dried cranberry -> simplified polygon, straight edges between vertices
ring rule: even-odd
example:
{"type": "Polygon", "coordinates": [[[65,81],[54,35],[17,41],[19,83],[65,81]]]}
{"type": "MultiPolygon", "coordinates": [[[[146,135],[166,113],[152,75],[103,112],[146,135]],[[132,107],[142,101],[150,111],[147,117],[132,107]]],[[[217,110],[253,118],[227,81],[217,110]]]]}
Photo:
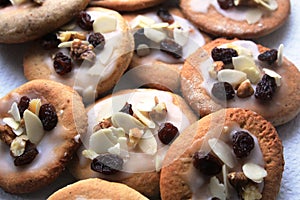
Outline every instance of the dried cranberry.
{"type": "Polygon", "coordinates": [[[119,111],[130,115],[133,115],[132,105],[126,102],[126,103],[122,109],[119,111]]]}
{"type": "Polygon", "coordinates": [[[92,30],[93,28],[93,22],[95,21],[91,20],[91,16],[85,11],[81,11],[78,16],[77,19],[77,23],[82,29],[87,30],[92,30]]]}
{"type": "Polygon", "coordinates": [[[105,39],[103,35],[101,33],[97,32],[95,33],[91,33],[88,39],[89,43],[93,45],[95,47],[97,47],[97,49],[102,50],[104,48],[105,44],[105,39]]]}
{"type": "Polygon", "coordinates": [[[39,117],[43,125],[44,130],[49,131],[51,130],[57,125],[58,119],[55,108],[52,104],[43,104],[40,108],[39,113],[39,117]]]}
{"type": "Polygon", "coordinates": [[[161,142],[166,145],[171,143],[179,134],[177,127],[176,127],[171,123],[167,122],[163,124],[162,124],[159,129],[158,132],[158,136],[161,142]]]}
{"type": "Polygon", "coordinates": [[[55,72],[60,75],[64,75],[72,71],[72,63],[71,58],[70,58],[62,53],[63,52],[59,52],[55,55],[53,64],[54,66],[55,72]]]}
{"type": "Polygon", "coordinates": [[[122,170],[124,161],[123,160],[122,158],[117,155],[113,154],[101,154],[92,160],[91,167],[91,169],[97,172],[107,175],[111,175],[116,173],[122,170]]]}
{"type": "Polygon", "coordinates": [[[174,22],[174,18],[173,17],[169,12],[167,9],[160,7],[162,8],[159,8],[157,12],[157,16],[164,22],[166,22],[170,24],[172,24],[174,22]]]}
{"type": "Polygon", "coordinates": [[[212,91],[213,96],[220,100],[229,100],[234,98],[235,94],[235,92],[231,84],[227,82],[218,82],[214,84],[211,93],[212,91]]]}
{"type": "Polygon", "coordinates": [[[23,114],[25,110],[29,107],[30,98],[26,97],[28,96],[25,96],[21,97],[21,98],[18,104],[18,107],[21,118],[23,118],[23,114]]]}
{"type": "Polygon", "coordinates": [[[221,61],[225,64],[231,64],[232,62],[232,57],[237,57],[238,55],[237,51],[231,48],[218,48],[216,47],[212,50],[211,55],[214,61],[221,61]]]}
{"type": "Polygon", "coordinates": [[[26,142],[25,150],[23,154],[15,158],[14,163],[15,166],[22,166],[30,163],[34,160],[38,153],[39,153],[34,144],[29,141],[26,142]]]}
{"type": "Polygon", "coordinates": [[[255,93],[255,97],[260,100],[267,101],[273,100],[272,99],[272,98],[275,92],[277,87],[276,82],[274,78],[269,76],[270,75],[265,74],[260,82],[257,84],[255,93]]]}
{"type": "Polygon", "coordinates": [[[278,56],[278,51],[275,49],[270,49],[272,50],[265,51],[265,52],[260,54],[258,57],[259,60],[265,62],[266,62],[271,65],[272,64],[277,60],[278,56]]]}
{"type": "Polygon", "coordinates": [[[165,39],[160,42],[160,50],[167,53],[168,54],[172,56],[177,59],[181,58],[182,56],[182,46],[178,44],[173,40],[169,39],[165,39]]]}
{"type": "Polygon", "coordinates": [[[144,32],[144,28],[140,28],[142,29],[139,29],[135,32],[133,36],[134,36],[135,49],[137,49],[137,47],[141,44],[147,44],[145,45],[149,46],[151,41],[145,36],[144,32]]]}
{"type": "Polygon", "coordinates": [[[221,172],[222,168],[222,164],[220,160],[210,153],[206,153],[202,151],[198,151],[194,153],[193,158],[193,166],[201,172],[206,175],[213,176],[211,175],[215,175],[221,172]]]}
{"type": "Polygon", "coordinates": [[[234,0],[218,0],[218,3],[221,8],[225,10],[230,8],[234,7],[234,0]]]}
{"type": "Polygon", "coordinates": [[[235,132],[232,139],[233,145],[233,150],[235,154],[238,158],[243,158],[248,156],[253,148],[254,148],[254,140],[250,134],[244,131],[239,131],[235,132]]]}
{"type": "Polygon", "coordinates": [[[60,42],[60,41],[57,37],[55,33],[51,33],[47,35],[42,38],[42,47],[47,50],[57,48],[60,42]]]}

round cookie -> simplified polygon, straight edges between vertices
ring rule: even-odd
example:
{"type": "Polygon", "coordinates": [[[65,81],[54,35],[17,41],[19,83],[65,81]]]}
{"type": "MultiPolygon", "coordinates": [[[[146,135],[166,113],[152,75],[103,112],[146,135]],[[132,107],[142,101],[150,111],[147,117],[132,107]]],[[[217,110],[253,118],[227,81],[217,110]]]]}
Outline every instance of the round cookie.
{"type": "Polygon", "coordinates": [[[119,11],[134,11],[141,10],[147,8],[152,7],[161,3],[165,1],[166,0],[91,0],[90,3],[91,6],[97,6],[104,7],[119,11]]]}
{"type": "Polygon", "coordinates": [[[4,5],[0,5],[0,19],[1,17],[0,26],[0,43],[19,43],[28,41],[36,39],[54,30],[68,22],[72,18],[75,16],[88,5],[89,0],[70,0],[64,1],[54,0],[44,0],[42,5],[38,5],[32,1],[28,1],[19,5],[14,5],[10,4],[4,5]]]}
{"type": "Polygon", "coordinates": [[[87,122],[87,118],[82,99],[74,90],[69,87],[53,81],[45,80],[35,80],[26,83],[0,99],[0,150],[1,156],[0,161],[0,165],[2,169],[0,173],[0,187],[7,192],[14,193],[27,193],[35,191],[47,185],[56,179],[65,168],[67,164],[80,145],[79,136],[86,132],[87,122]]]}
{"type": "Polygon", "coordinates": [[[69,169],[74,176],[79,179],[94,178],[98,177],[107,180],[123,183],[136,190],[148,197],[156,199],[159,195],[159,180],[161,163],[165,153],[173,139],[186,127],[197,120],[194,114],[181,97],[169,92],[150,89],[138,89],[134,90],[127,90],[121,91],[98,101],[87,108],[88,116],[88,128],[87,135],[81,138],[83,145],[77,152],[77,157],[73,159],[69,169]],[[114,163],[118,163],[123,162],[123,165],[113,165],[112,168],[117,168],[118,170],[110,174],[90,168],[94,165],[98,169],[97,160],[105,155],[111,157],[114,155],[114,163]],[[163,137],[162,141],[159,137],[163,137]]]}
{"type": "Polygon", "coordinates": [[[133,46],[133,40],[127,24],[120,14],[114,11],[102,8],[94,8],[90,7],[84,12],[68,25],[60,28],[60,30],[44,39],[42,42],[38,41],[34,44],[24,57],[24,72],[25,76],[28,80],[39,79],[50,79],[65,84],[74,88],[82,96],[85,102],[91,102],[101,94],[105,93],[115,85],[129,65],[132,56],[133,46]]]}
{"type": "Polygon", "coordinates": [[[69,185],[57,191],[50,196],[49,196],[48,200],[56,200],[71,199],[69,198],[75,199],[79,198],[90,199],[121,199],[144,200],[148,199],[142,195],[138,192],[127,186],[123,184],[118,183],[110,182],[96,178],[92,178],[90,179],[82,180],[69,185]]]}
{"type": "MultiPolygon", "coordinates": [[[[213,41],[204,46],[187,59],[181,72],[181,83],[183,95],[193,109],[202,116],[209,114],[222,108],[236,107],[253,110],[261,115],[275,126],[285,123],[294,118],[300,112],[300,86],[299,82],[300,74],[296,66],[280,54],[272,64],[258,60],[258,56],[270,49],[256,44],[250,41],[242,40],[227,40],[222,38],[213,41]],[[224,65],[224,63],[219,61],[212,61],[211,52],[215,47],[224,48],[224,47],[235,48],[239,53],[238,57],[233,57],[234,65],[230,64],[224,65]],[[222,94],[223,88],[221,92],[213,94],[212,90],[215,84],[223,81],[232,83],[234,91],[232,95],[232,99],[221,100],[216,97],[216,94],[222,94]],[[274,79],[267,82],[261,82],[268,73],[274,79]],[[224,76],[228,71],[232,79],[224,76]],[[272,81],[272,86],[267,86],[264,90],[264,86],[272,81]],[[240,77],[241,73],[241,78],[236,83],[236,77],[240,77]],[[262,100],[261,96],[267,96],[268,98],[262,100]],[[229,69],[223,69],[228,68],[235,69],[234,72],[229,69]]],[[[282,52],[281,46],[279,51],[282,52]]]]}
{"type": "Polygon", "coordinates": [[[160,182],[161,196],[163,200],[174,199],[210,199],[214,197],[221,199],[241,199],[241,195],[246,200],[246,196],[261,200],[275,199],[279,191],[284,165],[282,144],[274,127],[259,115],[249,110],[245,110],[237,108],[230,108],[221,110],[204,117],[186,129],[175,141],[170,147],[165,158],[162,169],[160,182]],[[241,150],[242,145],[246,150],[241,150]],[[237,149],[238,154],[233,148],[237,149]]]}
{"type": "Polygon", "coordinates": [[[135,81],[141,85],[145,85],[149,87],[164,90],[174,91],[178,92],[180,89],[180,72],[185,58],[186,58],[200,47],[211,39],[205,34],[199,32],[197,28],[183,17],[179,9],[172,7],[170,8],[165,6],[162,7],[135,13],[127,13],[122,16],[129,22],[132,27],[135,41],[135,51],[129,67],[129,72],[131,76],[135,77],[135,81]],[[168,39],[173,41],[180,46],[181,50],[174,53],[177,55],[170,55],[170,52],[163,52],[161,49],[161,44],[168,39]],[[164,15],[170,16],[175,20],[166,23],[166,21],[158,16],[158,13],[168,13],[164,15]],[[164,36],[157,40],[159,34],[163,34],[164,36]],[[158,31],[151,34],[151,30],[158,31]]]}
{"type": "MultiPolygon", "coordinates": [[[[284,24],[290,13],[290,1],[282,0],[271,0],[272,4],[277,2],[278,8],[271,6],[276,10],[270,10],[260,5],[258,6],[241,6],[230,8],[226,10],[220,8],[217,0],[208,0],[202,3],[204,4],[199,4],[197,0],[185,0],[180,3],[183,12],[187,18],[198,26],[202,30],[206,32],[217,36],[230,37],[246,38],[248,39],[261,37],[274,31],[284,24]]],[[[248,1],[239,1],[243,3],[248,1]]]]}

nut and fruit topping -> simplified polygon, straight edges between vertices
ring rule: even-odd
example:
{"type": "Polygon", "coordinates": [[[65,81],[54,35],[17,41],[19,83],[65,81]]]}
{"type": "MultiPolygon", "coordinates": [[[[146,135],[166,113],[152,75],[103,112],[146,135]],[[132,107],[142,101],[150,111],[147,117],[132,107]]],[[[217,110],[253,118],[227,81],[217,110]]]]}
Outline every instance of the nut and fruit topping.
{"type": "Polygon", "coordinates": [[[174,22],[174,18],[173,17],[169,12],[167,9],[163,8],[159,8],[157,12],[157,16],[164,22],[166,22],[170,24],[172,24],[174,22]]]}
{"type": "Polygon", "coordinates": [[[25,149],[24,153],[21,155],[16,157],[14,161],[15,166],[22,166],[31,163],[35,158],[39,152],[38,151],[36,148],[36,146],[28,140],[26,142],[25,149]]]}
{"type": "Polygon", "coordinates": [[[26,142],[29,140],[27,136],[26,135],[22,135],[17,137],[11,142],[10,146],[10,150],[11,154],[13,157],[17,157],[23,154],[25,151],[26,142]]]}
{"type": "Polygon", "coordinates": [[[249,183],[249,179],[247,178],[243,172],[230,172],[232,173],[227,174],[227,178],[228,178],[230,184],[238,191],[239,191],[249,183]]]}
{"type": "Polygon", "coordinates": [[[60,75],[64,75],[72,71],[72,65],[71,58],[70,58],[62,53],[63,52],[59,52],[55,54],[53,63],[54,67],[56,73],[60,75]]]}
{"type": "Polygon", "coordinates": [[[113,154],[102,154],[93,159],[93,160],[91,164],[91,169],[97,172],[107,175],[112,175],[122,170],[124,161],[123,160],[122,158],[117,155],[113,154]]]}
{"type": "Polygon", "coordinates": [[[28,109],[30,100],[27,96],[22,96],[18,104],[18,108],[20,113],[21,118],[23,118],[23,114],[26,109],[28,109]]]}
{"type": "Polygon", "coordinates": [[[94,48],[93,45],[89,44],[87,44],[78,39],[74,39],[71,45],[70,53],[71,57],[75,60],[87,60],[92,62],[96,56],[94,52],[93,51],[94,48]]]}
{"type": "Polygon", "coordinates": [[[238,131],[234,133],[232,140],[233,146],[233,150],[235,154],[238,158],[243,158],[248,156],[254,147],[254,140],[253,138],[248,132],[244,131],[238,131]]]}
{"type": "Polygon", "coordinates": [[[211,91],[214,97],[216,97],[218,99],[223,101],[233,99],[235,95],[235,93],[234,89],[230,83],[226,82],[218,82],[214,84],[211,91]]]}
{"type": "Polygon", "coordinates": [[[206,175],[212,176],[218,174],[222,171],[222,165],[221,161],[212,154],[210,153],[206,153],[202,151],[198,151],[194,153],[193,158],[193,166],[201,172],[206,175]]]}
{"type": "Polygon", "coordinates": [[[272,65],[277,60],[278,56],[278,51],[275,49],[270,49],[272,50],[268,50],[262,53],[258,56],[258,59],[261,61],[266,62],[270,65],[272,65]]]}
{"type": "Polygon", "coordinates": [[[159,129],[158,132],[158,136],[160,140],[162,143],[167,145],[171,143],[179,134],[177,127],[172,124],[173,123],[167,122],[163,124],[162,124],[159,129]]]}
{"type": "Polygon", "coordinates": [[[70,41],[75,39],[86,40],[86,34],[84,33],[73,31],[63,31],[65,32],[60,32],[58,36],[58,38],[61,42],[65,42],[70,41]]]}
{"type": "Polygon", "coordinates": [[[130,129],[129,133],[129,137],[128,146],[132,148],[135,148],[137,144],[138,144],[144,133],[144,131],[137,128],[132,128],[134,129],[130,129]]]}
{"type": "Polygon", "coordinates": [[[8,145],[10,145],[12,142],[16,137],[17,136],[13,133],[12,128],[7,125],[0,125],[0,140],[7,144],[8,145]]]}
{"type": "Polygon", "coordinates": [[[42,123],[44,130],[49,131],[53,129],[57,125],[58,119],[55,108],[52,104],[44,104],[40,107],[39,116],[39,117],[42,123]]]}
{"type": "Polygon", "coordinates": [[[57,37],[55,33],[50,33],[43,37],[41,43],[42,41],[42,47],[47,50],[57,48],[60,42],[61,42],[57,37]]]}
{"type": "Polygon", "coordinates": [[[103,120],[99,122],[95,127],[94,125],[93,132],[96,132],[101,129],[105,129],[111,127],[112,125],[111,121],[108,119],[103,119],[103,120]]]}
{"type": "Polygon", "coordinates": [[[160,50],[172,56],[177,59],[181,58],[182,56],[182,46],[176,43],[174,40],[170,39],[165,39],[160,42],[160,50]]]}
{"type": "Polygon", "coordinates": [[[127,102],[126,102],[124,106],[119,112],[122,112],[128,114],[132,116],[133,114],[132,105],[127,102]]]}
{"type": "Polygon", "coordinates": [[[105,44],[105,39],[103,35],[99,32],[95,32],[97,33],[91,33],[88,39],[89,43],[93,45],[95,48],[96,46],[98,50],[102,50],[104,48],[105,44]]]}
{"type": "Polygon", "coordinates": [[[243,173],[244,173],[246,177],[250,179],[256,183],[261,183],[263,180],[267,175],[267,171],[262,167],[254,163],[248,162],[249,163],[245,163],[242,167],[243,173]]]}
{"type": "Polygon", "coordinates": [[[218,48],[216,47],[212,50],[211,55],[214,61],[221,61],[225,64],[230,64],[232,63],[232,59],[233,57],[237,57],[238,55],[237,51],[235,49],[229,48],[218,48]]]}
{"type": "Polygon", "coordinates": [[[226,10],[230,8],[234,7],[234,0],[217,0],[217,1],[219,5],[222,9],[226,10]]]}
{"type": "Polygon", "coordinates": [[[77,19],[77,23],[82,29],[87,30],[92,30],[93,28],[93,21],[91,20],[91,16],[85,11],[81,11],[78,16],[77,19]]]}
{"type": "Polygon", "coordinates": [[[255,97],[260,100],[264,101],[268,101],[272,100],[272,99],[277,87],[275,78],[268,76],[270,75],[265,74],[260,82],[257,84],[255,93],[255,97]]]}
{"type": "Polygon", "coordinates": [[[239,85],[239,86],[237,90],[237,96],[240,98],[244,98],[252,96],[254,94],[254,90],[249,80],[248,79],[244,81],[239,85]]]}
{"type": "Polygon", "coordinates": [[[259,189],[257,185],[251,184],[247,184],[249,185],[246,185],[243,189],[241,196],[243,200],[258,200],[262,198],[262,194],[259,191],[259,189]]]}

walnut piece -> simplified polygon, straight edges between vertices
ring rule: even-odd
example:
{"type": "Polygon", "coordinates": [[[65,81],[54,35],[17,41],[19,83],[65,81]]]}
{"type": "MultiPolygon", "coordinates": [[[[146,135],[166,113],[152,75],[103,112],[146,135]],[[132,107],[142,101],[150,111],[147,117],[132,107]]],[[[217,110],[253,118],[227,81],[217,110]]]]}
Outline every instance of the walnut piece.
{"type": "Polygon", "coordinates": [[[242,194],[241,194],[243,199],[246,200],[258,200],[262,198],[262,196],[257,185],[251,184],[246,185],[243,189],[242,194]]]}
{"type": "Polygon", "coordinates": [[[144,131],[137,128],[134,128],[129,130],[129,135],[128,146],[132,148],[135,148],[137,144],[138,144],[144,133],[144,131]]]}
{"type": "Polygon", "coordinates": [[[0,140],[1,140],[8,145],[10,145],[12,142],[16,137],[16,135],[15,135],[10,127],[6,125],[0,125],[0,140]]]}
{"type": "Polygon", "coordinates": [[[241,98],[244,98],[249,97],[254,94],[254,90],[249,80],[248,79],[244,81],[240,84],[240,85],[237,90],[237,96],[241,98]]]}
{"type": "Polygon", "coordinates": [[[95,59],[96,55],[93,51],[94,48],[93,45],[89,44],[87,44],[78,39],[74,39],[72,43],[70,51],[71,57],[75,60],[87,60],[92,62],[95,59]]]}
{"type": "Polygon", "coordinates": [[[247,185],[249,181],[249,179],[245,176],[243,172],[231,172],[233,173],[229,173],[227,176],[228,179],[230,184],[236,189],[239,190],[243,187],[247,185]]]}

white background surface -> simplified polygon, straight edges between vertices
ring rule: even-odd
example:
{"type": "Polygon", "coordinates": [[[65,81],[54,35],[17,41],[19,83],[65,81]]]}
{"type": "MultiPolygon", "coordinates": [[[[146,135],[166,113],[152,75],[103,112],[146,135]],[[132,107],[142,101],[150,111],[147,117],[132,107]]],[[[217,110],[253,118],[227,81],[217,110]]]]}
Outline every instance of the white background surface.
{"type": "MultiPolygon", "coordinates": [[[[300,154],[299,150],[300,138],[300,116],[298,115],[294,120],[284,125],[276,128],[283,142],[284,148],[285,168],[280,192],[278,196],[278,200],[300,200],[300,154]]],[[[300,70],[300,54],[299,50],[300,44],[300,1],[296,0],[291,0],[291,14],[289,19],[284,26],[272,34],[260,39],[256,40],[257,41],[265,46],[272,48],[277,48],[281,43],[285,45],[284,55],[296,65],[300,70]]],[[[24,52],[27,50],[28,44],[12,45],[0,45],[0,98],[11,90],[26,82],[26,80],[23,75],[22,61],[24,52]]],[[[66,172],[56,181],[47,188],[32,194],[24,195],[11,195],[4,192],[0,188],[0,199],[45,199],[55,190],[73,181],[70,175],[66,172]]]]}

